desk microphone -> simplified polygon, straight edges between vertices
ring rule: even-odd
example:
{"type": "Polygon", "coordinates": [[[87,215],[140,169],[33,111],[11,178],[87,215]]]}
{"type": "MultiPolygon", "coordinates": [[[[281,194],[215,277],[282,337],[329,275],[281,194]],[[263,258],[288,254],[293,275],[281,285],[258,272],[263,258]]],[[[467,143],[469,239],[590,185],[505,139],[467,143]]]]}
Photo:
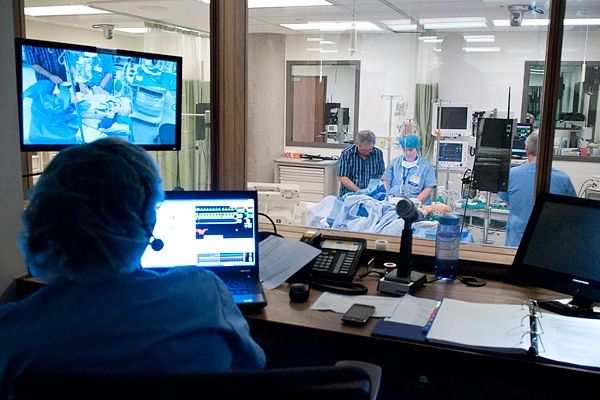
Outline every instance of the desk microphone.
{"type": "Polygon", "coordinates": [[[418,213],[417,208],[411,200],[403,198],[399,200],[396,206],[396,212],[404,221],[404,226],[402,231],[400,253],[400,258],[396,274],[397,278],[402,278],[409,279],[412,271],[412,223],[418,221],[418,213]]]}
{"type": "Polygon", "coordinates": [[[160,239],[155,238],[154,235],[151,235],[150,242],[150,246],[152,249],[153,250],[157,252],[162,250],[164,246],[164,242],[160,239]]]}
{"type": "Polygon", "coordinates": [[[426,275],[412,270],[412,223],[418,220],[419,214],[415,205],[411,200],[403,198],[399,200],[396,206],[396,212],[400,218],[404,219],[404,226],[402,232],[399,258],[395,275],[390,273],[381,278],[378,285],[378,290],[382,292],[399,295],[409,293],[413,293],[425,283],[426,279],[426,275]]]}

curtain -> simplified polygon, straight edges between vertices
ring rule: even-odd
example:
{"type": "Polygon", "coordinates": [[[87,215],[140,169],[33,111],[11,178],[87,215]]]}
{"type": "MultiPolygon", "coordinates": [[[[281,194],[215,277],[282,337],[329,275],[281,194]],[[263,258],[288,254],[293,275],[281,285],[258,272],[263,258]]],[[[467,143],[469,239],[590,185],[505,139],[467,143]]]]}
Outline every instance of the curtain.
{"type": "Polygon", "coordinates": [[[432,129],[432,113],[433,107],[432,100],[438,98],[439,89],[437,83],[430,84],[426,83],[416,84],[415,107],[415,119],[420,128],[419,135],[421,140],[423,157],[431,158],[433,154],[434,144],[434,137],[431,133],[432,129]]]}
{"type": "Polygon", "coordinates": [[[208,130],[203,137],[197,135],[198,124],[204,124],[204,112],[196,113],[196,103],[210,103],[210,92],[209,71],[210,59],[209,40],[207,35],[200,32],[180,29],[162,24],[146,22],[145,26],[150,29],[144,36],[144,51],[182,56],[183,62],[181,141],[181,150],[176,152],[170,151],[157,151],[152,154],[159,166],[165,190],[171,190],[177,188],[188,190],[210,190],[210,147],[208,130]]]}

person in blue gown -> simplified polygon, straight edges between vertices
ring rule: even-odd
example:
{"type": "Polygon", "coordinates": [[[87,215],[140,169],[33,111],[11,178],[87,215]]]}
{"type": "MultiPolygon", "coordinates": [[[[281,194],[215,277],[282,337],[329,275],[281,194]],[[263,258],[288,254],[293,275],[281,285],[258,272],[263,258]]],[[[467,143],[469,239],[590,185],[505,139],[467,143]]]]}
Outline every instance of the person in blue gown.
{"type": "MultiPolygon", "coordinates": [[[[526,149],[527,163],[511,168],[509,173],[508,192],[499,192],[498,197],[502,200],[508,202],[509,213],[507,221],[505,245],[507,246],[518,247],[533,208],[537,155],[539,139],[539,132],[535,130],[526,140],[525,145],[526,149]]],[[[557,169],[551,168],[551,177],[550,192],[556,194],[571,196],[576,196],[576,192],[571,180],[567,174],[557,169]]]]}
{"type": "Polygon", "coordinates": [[[400,145],[403,151],[402,155],[397,157],[392,160],[384,175],[383,180],[390,196],[398,197],[415,198],[422,204],[427,205],[431,204],[431,195],[437,184],[436,174],[430,163],[420,155],[420,141],[417,135],[409,134],[400,138],[400,145]]]}
{"type": "Polygon", "coordinates": [[[30,194],[30,202],[23,215],[24,229],[20,242],[31,275],[47,284],[25,299],[0,305],[0,398],[13,380],[25,372],[40,372],[94,374],[178,374],[262,369],[265,365],[265,354],[250,335],[249,326],[224,283],[210,271],[196,267],[174,267],[163,271],[140,268],[140,260],[151,239],[157,208],[164,197],[157,165],[144,149],[117,138],[106,138],[87,144],[70,147],[60,152],[47,167],[30,194]]]}

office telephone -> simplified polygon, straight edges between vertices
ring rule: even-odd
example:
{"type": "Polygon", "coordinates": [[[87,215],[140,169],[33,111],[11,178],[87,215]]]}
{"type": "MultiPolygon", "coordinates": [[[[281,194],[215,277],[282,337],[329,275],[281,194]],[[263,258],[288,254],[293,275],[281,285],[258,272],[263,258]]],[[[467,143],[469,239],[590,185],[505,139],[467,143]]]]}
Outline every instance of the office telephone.
{"type": "Polygon", "coordinates": [[[298,274],[301,277],[308,277],[313,280],[322,281],[352,282],[359,268],[359,262],[361,254],[366,247],[366,240],[359,238],[350,238],[327,235],[312,232],[308,232],[300,239],[313,246],[321,249],[321,253],[310,263],[301,269],[298,274]]]}

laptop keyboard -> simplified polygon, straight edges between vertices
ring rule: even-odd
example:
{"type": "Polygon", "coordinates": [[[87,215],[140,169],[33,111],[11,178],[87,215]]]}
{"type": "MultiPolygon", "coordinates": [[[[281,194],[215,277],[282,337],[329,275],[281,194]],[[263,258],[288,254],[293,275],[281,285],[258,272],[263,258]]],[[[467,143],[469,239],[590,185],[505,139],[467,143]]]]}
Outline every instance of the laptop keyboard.
{"type": "Polygon", "coordinates": [[[232,295],[236,295],[249,294],[249,287],[247,281],[238,277],[239,278],[234,278],[222,277],[223,280],[229,289],[232,295]]]}

